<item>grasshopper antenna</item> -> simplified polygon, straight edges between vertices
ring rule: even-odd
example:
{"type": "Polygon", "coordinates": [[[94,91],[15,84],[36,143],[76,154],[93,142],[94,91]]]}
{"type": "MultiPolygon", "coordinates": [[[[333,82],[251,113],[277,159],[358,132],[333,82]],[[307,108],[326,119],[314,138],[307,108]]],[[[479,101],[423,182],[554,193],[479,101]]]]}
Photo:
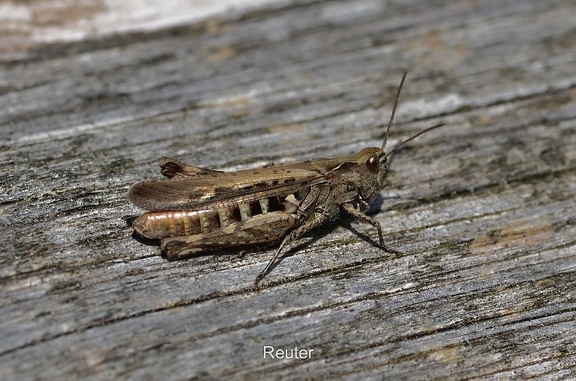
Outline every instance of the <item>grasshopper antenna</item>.
{"type": "MultiPolygon", "coordinates": [[[[400,94],[408,72],[404,72],[404,73],[399,86],[396,94],[392,112],[386,131],[383,143],[381,148],[384,151],[389,136],[389,132],[393,123],[399,99],[400,94]]],[[[398,144],[389,152],[385,154],[384,158],[386,158],[397,149],[406,143],[418,137],[423,134],[440,127],[444,126],[446,124],[439,124],[425,129],[410,137],[403,140],[398,144]]]]}
{"type": "Polygon", "coordinates": [[[445,126],[444,122],[443,124],[438,124],[431,127],[425,129],[410,137],[403,140],[398,144],[389,152],[383,157],[386,158],[397,149],[406,143],[418,137],[423,134],[440,127],[445,126]]]}
{"type": "Polygon", "coordinates": [[[404,73],[399,86],[396,94],[392,112],[386,131],[383,143],[381,148],[384,150],[389,136],[389,132],[393,123],[399,99],[400,94],[408,72],[404,72],[404,73]]]}

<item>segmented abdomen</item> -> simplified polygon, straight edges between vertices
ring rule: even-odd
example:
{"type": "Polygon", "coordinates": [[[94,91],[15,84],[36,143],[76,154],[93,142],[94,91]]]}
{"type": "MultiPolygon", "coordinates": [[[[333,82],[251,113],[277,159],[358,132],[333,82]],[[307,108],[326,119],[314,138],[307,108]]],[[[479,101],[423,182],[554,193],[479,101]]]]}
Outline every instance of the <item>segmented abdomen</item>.
{"type": "Polygon", "coordinates": [[[253,216],[270,212],[279,211],[285,211],[285,206],[277,196],[248,203],[238,203],[224,208],[200,210],[156,211],[151,211],[139,217],[132,223],[132,227],[141,235],[147,238],[154,239],[160,239],[168,237],[184,236],[210,232],[227,226],[234,223],[244,221],[253,216]]]}

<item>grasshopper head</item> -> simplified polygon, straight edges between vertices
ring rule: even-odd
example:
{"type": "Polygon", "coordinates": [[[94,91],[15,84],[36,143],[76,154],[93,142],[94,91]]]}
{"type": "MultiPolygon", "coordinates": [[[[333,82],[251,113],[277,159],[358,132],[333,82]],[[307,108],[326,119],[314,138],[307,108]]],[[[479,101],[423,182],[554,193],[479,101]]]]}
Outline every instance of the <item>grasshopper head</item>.
{"type": "Polygon", "coordinates": [[[388,170],[388,163],[387,158],[397,149],[406,143],[427,132],[442,126],[443,124],[433,126],[419,132],[403,140],[392,148],[388,153],[384,151],[393,122],[401,90],[406,77],[406,72],[403,76],[396,95],[392,112],[385,134],[383,142],[381,147],[374,147],[366,148],[356,154],[346,158],[346,162],[339,166],[340,172],[339,180],[340,186],[339,190],[335,194],[337,203],[341,204],[350,202],[359,204],[365,207],[375,198],[384,183],[385,178],[388,170]]]}
{"type": "Polygon", "coordinates": [[[351,157],[347,165],[352,165],[351,171],[344,175],[346,187],[341,193],[346,195],[347,200],[358,198],[368,203],[373,199],[381,188],[385,178],[387,170],[387,155],[381,148],[375,147],[369,147],[362,150],[351,157]]]}
{"type": "Polygon", "coordinates": [[[388,163],[387,159],[388,155],[381,149],[377,149],[379,150],[369,157],[366,161],[366,167],[368,171],[376,176],[377,181],[379,185],[383,185],[385,177],[388,170],[388,163]]]}
{"type": "Polygon", "coordinates": [[[374,198],[376,193],[383,185],[388,169],[388,163],[387,158],[397,149],[406,143],[427,132],[442,126],[443,124],[436,125],[419,132],[412,136],[403,140],[395,146],[387,153],[384,151],[387,143],[391,127],[393,123],[400,95],[407,73],[404,73],[397,91],[390,119],[387,126],[382,146],[379,148],[374,147],[370,148],[366,148],[358,153],[355,158],[357,164],[364,164],[366,172],[372,179],[371,186],[365,187],[360,193],[361,198],[367,201],[374,198]]]}
{"type": "Polygon", "coordinates": [[[377,179],[378,184],[382,184],[384,180],[388,168],[387,155],[381,148],[375,147],[370,147],[364,149],[357,154],[355,159],[356,163],[360,164],[364,164],[368,173],[377,179]]]}

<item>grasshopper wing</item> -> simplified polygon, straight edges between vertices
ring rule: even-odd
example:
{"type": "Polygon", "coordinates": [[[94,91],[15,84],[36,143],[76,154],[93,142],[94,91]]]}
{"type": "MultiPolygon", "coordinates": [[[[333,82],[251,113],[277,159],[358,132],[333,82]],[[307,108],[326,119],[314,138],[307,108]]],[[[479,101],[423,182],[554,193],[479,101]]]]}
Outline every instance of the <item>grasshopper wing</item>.
{"type": "Polygon", "coordinates": [[[217,172],[213,174],[204,173],[199,175],[182,176],[178,175],[169,180],[144,180],[133,185],[128,192],[128,199],[137,206],[147,210],[159,210],[203,209],[209,206],[224,206],[232,203],[249,202],[272,196],[285,196],[296,192],[302,189],[327,182],[326,177],[316,170],[292,168],[285,169],[280,166],[273,166],[259,169],[230,172],[217,172]]]}

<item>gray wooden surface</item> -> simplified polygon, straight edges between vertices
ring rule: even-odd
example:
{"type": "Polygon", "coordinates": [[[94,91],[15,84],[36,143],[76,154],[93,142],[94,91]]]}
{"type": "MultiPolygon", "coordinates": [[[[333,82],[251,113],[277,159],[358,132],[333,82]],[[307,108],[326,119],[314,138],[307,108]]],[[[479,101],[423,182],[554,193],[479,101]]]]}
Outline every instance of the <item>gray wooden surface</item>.
{"type": "Polygon", "coordinates": [[[576,53],[575,3],[570,1],[297,1],[239,16],[148,33],[131,33],[39,47],[0,62],[0,223],[4,245],[0,255],[0,379],[187,379],[194,378],[273,379],[567,379],[576,377],[576,53]],[[409,70],[393,133],[394,141],[439,122],[448,125],[414,141],[394,157],[388,182],[373,216],[383,224],[387,244],[405,253],[400,258],[378,250],[374,229],[349,219],[320,229],[299,242],[263,281],[261,291],[252,290],[252,281],[272,255],[271,249],[237,258],[231,253],[170,262],[159,256],[159,249],[134,240],[125,220],[142,212],[125,201],[129,185],[144,178],[159,177],[157,159],[165,154],[196,165],[227,170],[351,153],[380,143],[402,71],[409,70]],[[310,359],[263,359],[263,346],[314,349],[310,359]]]}

